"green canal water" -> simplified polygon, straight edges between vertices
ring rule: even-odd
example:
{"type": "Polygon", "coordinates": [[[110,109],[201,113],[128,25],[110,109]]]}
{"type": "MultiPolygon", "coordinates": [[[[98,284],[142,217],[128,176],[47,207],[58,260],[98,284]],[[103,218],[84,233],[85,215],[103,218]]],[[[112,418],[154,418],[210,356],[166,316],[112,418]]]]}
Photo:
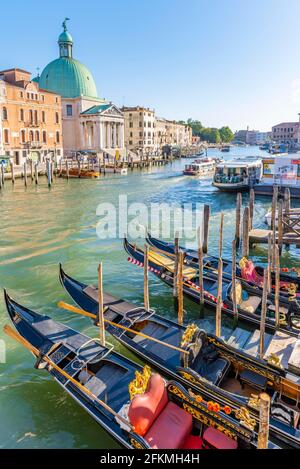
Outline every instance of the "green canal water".
{"type": "MultiPolygon", "coordinates": [[[[143,301],[143,271],[127,262],[127,256],[119,239],[100,240],[95,232],[99,217],[95,214],[99,203],[116,203],[120,194],[128,194],[128,203],[143,202],[148,206],[154,202],[211,204],[212,212],[210,232],[210,252],[216,254],[218,242],[220,211],[225,213],[224,242],[224,255],[230,256],[230,248],[234,233],[235,196],[219,192],[212,187],[210,180],[202,180],[180,176],[187,159],[162,167],[155,167],[150,170],[129,172],[127,176],[107,175],[98,181],[56,179],[51,190],[47,188],[46,179],[41,178],[39,187],[30,183],[26,191],[21,180],[16,181],[14,188],[8,180],[0,196],[1,211],[0,232],[0,288],[5,287],[16,300],[29,307],[63,322],[93,337],[96,333],[87,319],[59,310],[56,305],[59,300],[70,301],[60,285],[58,278],[58,265],[60,261],[71,275],[88,283],[96,283],[98,261],[104,262],[104,286],[107,292],[139,304],[143,301]]],[[[8,320],[1,293],[0,304],[0,337],[6,344],[6,363],[0,365],[0,448],[115,448],[116,444],[77,404],[72,401],[46,373],[33,368],[34,358],[20,346],[4,336],[2,329],[8,320]]],[[[171,290],[154,278],[150,277],[151,306],[167,317],[174,317],[171,290]]],[[[263,226],[266,209],[271,205],[269,198],[256,199],[254,222],[255,226],[263,226]]],[[[299,265],[299,253],[292,249],[284,254],[284,265],[299,265]]],[[[198,316],[197,306],[185,300],[186,317],[196,320],[198,316]]],[[[259,149],[242,148],[234,150],[234,155],[259,154],[259,149]]],[[[214,327],[213,316],[207,315],[201,325],[211,331],[214,327]]],[[[265,248],[257,248],[253,254],[261,262],[265,262],[265,248]]],[[[138,360],[115,342],[115,349],[134,359],[138,360]]],[[[219,154],[216,150],[210,150],[211,155],[219,154]]],[[[232,151],[226,158],[234,156],[232,151]]],[[[245,194],[244,203],[248,202],[245,194]]]]}

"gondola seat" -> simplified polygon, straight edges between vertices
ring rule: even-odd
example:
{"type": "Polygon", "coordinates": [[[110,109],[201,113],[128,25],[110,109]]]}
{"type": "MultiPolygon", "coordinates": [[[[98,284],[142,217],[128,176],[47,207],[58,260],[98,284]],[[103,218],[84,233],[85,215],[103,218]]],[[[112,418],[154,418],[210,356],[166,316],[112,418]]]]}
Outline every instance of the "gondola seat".
{"type": "Polygon", "coordinates": [[[203,440],[204,444],[207,449],[215,449],[230,450],[237,449],[238,445],[236,441],[232,439],[223,433],[217,430],[212,427],[208,427],[204,432],[203,435],[203,440]]]}
{"type": "Polygon", "coordinates": [[[249,296],[245,301],[243,298],[243,293],[242,286],[241,282],[237,281],[236,284],[236,301],[237,305],[240,309],[250,313],[254,313],[257,309],[261,303],[261,298],[256,296],[249,296]]]}
{"type": "Polygon", "coordinates": [[[192,429],[192,416],[185,411],[173,402],[169,401],[163,378],[159,374],[154,374],[151,378],[146,392],[135,396],[132,400],[129,409],[128,414],[131,424],[135,427],[135,432],[144,437],[152,449],[174,449],[183,447],[184,444],[192,429]]]}

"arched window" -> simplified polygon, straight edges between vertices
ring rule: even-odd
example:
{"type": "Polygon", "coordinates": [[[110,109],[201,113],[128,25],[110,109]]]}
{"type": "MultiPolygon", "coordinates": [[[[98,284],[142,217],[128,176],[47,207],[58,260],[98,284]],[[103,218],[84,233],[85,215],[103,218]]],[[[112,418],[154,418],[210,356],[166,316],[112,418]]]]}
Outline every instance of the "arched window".
{"type": "Polygon", "coordinates": [[[21,130],[21,143],[25,143],[26,141],[26,132],[25,130],[21,130]]]}
{"type": "Polygon", "coordinates": [[[60,113],[56,112],[55,117],[55,123],[58,124],[59,124],[59,114],[60,113]]]}
{"type": "Polygon", "coordinates": [[[45,131],[44,130],[42,135],[43,141],[43,143],[47,143],[47,132],[45,131]]]}
{"type": "Polygon", "coordinates": [[[40,138],[39,131],[36,131],[35,134],[35,141],[38,142],[39,142],[40,138]]]}
{"type": "Polygon", "coordinates": [[[42,122],[45,123],[46,122],[45,111],[42,111],[42,122]]]}
{"type": "Polygon", "coordinates": [[[3,120],[7,120],[8,119],[8,115],[7,108],[5,107],[3,107],[3,120]]]}
{"type": "Polygon", "coordinates": [[[24,110],[22,109],[20,109],[20,120],[23,121],[24,121],[24,110]]]}
{"type": "Polygon", "coordinates": [[[34,134],[32,130],[29,132],[29,139],[32,143],[34,139],[34,134]]]}
{"type": "Polygon", "coordinates": [[[56,143],[59,143],[60,141],[60,134],[57,130],[56,135],[56,143]]]}
{"type": "Polygon", "coordinates": [[[34,112],[35,120],[35,124],[39,123],[38,122],[38,112],[36,109],[34,112]]]}
{"type": "Polygon", "coordinates": [[[32,124],[33,122],[33,112],[31,109],[29,112],[30,123],[32,124]]]}
{"type": "Polygon", "coordinates": [[[9,144],[9,131],[8,129],[4,129],[4,142],[5,144],[9,144]]]}

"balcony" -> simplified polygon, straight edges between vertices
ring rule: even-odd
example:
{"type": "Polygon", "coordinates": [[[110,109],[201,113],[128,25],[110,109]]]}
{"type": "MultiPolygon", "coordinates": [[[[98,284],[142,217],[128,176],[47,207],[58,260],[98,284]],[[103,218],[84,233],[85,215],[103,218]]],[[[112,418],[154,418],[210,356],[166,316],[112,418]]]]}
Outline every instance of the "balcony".
{"type": "Polygon", "coordinates": [[[41,121],[39,120],[35,121],[26,121],[25,124],[26,127],[35,128],[39,127],[41,123],[41,121]]]}

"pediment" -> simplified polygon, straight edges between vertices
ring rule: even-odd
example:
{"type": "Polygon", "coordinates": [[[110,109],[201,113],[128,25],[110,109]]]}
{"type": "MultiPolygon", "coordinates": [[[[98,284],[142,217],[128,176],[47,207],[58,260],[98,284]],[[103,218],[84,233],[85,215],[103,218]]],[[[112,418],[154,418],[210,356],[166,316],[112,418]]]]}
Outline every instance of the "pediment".
{"type": "Polygon", "coordinates": [[[123,117],[123,114],[121,110],[116,106],[112,104],[109,108],[102,112],[101,115],[106,116],[114,116],[123,117]]]}

